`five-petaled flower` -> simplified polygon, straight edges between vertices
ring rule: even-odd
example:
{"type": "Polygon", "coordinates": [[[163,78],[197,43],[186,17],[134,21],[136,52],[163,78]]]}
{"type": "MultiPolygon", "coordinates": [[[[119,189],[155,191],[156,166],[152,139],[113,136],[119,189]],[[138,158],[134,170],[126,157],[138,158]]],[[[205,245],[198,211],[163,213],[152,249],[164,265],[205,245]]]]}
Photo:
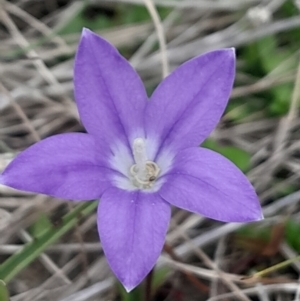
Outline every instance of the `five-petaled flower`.
{"type": "Polygon", "coordinates": [[[141,80],[135,71],[110,43],[84,28],[75,60],[75,74],[74,78],[75,96],[80,116],[87,133],[72,133],[56,135],[38,142],[21,153],[11,162],[0,177],[0,183],[17,189],[45,194],[60,198],[75,200],[88,200],[101,198],[98,209],[98,229],[104,252],[113,271],[128,291],[136,287],[153,267],[162,250],[170,218],[172,205],[224,222],[247,222],[262,219],[261,209],[255,191],[247,179],[235,165],[217,153],[199,146],[215,127],[222,115],[230,95],[235,75],[235,54],[233,49],[224,49],[210,52],[186,62],[168,76],[157,88],[149,100],[141,80]]]}

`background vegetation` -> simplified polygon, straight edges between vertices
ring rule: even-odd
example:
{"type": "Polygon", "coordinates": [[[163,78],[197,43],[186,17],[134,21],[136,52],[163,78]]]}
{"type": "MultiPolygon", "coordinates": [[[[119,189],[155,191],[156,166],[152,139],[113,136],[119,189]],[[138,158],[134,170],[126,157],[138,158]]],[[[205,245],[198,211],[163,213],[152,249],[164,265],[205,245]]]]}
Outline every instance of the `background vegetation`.
{"type": "MultiPolygon", "coordinates": [[[[218,127],[203,145],[224,154],[246,173],[258,192],[266,219],[253,225],[224,224],[180,210],[174,209],[165,249],[153,274],[151,300],[262,300],[300,300],[300,263],[294,259],[300,253],[300,217],[299,212],[300,190],[300,120],[298,116],[300,88],[300,0],[159,0],[155,2],[167,44],[166,61],[171,70],[185,61],[206,51],[224,47],[237,47],[237,75],[229,106],[218,127]],[[272,271],[258,272],[273,266],[272,271]]],[[[162,55],[157,36],[158,32],[149,12],[149,0],[102,0],[86,1],[56,0],[0,0],[0,172],[20,150],[41,139],[60,132],[82,131],[73,97],[72,71],[74,55],[82,27],[88,27],[111,41],[139,72],[150,94],[162,78],[162,55]]],[[[130,294],[125,293],[108,268],[96,230],[95,202],[78,204],[70,203],[41,195],[31,195],[0,186],[0,263],[0,301],[8,300],[7,287],[12,301],[43,301],[150,300],[145,294],[143,285],[130,294]]]]}

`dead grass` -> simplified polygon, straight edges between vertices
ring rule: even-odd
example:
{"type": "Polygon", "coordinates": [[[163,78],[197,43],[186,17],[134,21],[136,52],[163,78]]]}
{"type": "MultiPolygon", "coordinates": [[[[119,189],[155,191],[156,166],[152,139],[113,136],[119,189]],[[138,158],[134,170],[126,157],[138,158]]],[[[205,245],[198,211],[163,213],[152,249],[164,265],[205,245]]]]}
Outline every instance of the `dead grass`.
{"type": "MultiPolygon", "coordinates": [[[[66,6],[59,6],[60,1],[46,0],[33,10],[34,0],[5,1],[1,0],[0,5],[0,171],[21,150],[42,138],[61,132],[82,131],[73,99],[72,69],[74,54],[80,34],[60,36],[56,34],[70,16],[80,10],[83,1],[66,1],[66,6]],[[42,10],[48,9],[49,14],[43,14],[42,10]]],[[[247,284],[241,281],[241,275],[251,273],[250,268],[262,266],[294,257],[296,253],[276,236],[279,241],[278,251],[267,257],[236,246],[230,239],[232,233],[242,226],[238,224],[222,224],[180,211],[175,211],[167,238],[167,243],[184,263],[171,259],[167,253],[163,253],[158,264],[172,266],[171,277],[166,281],[171,283],[170,297],[175,290],[185,290],[181,283],[186,283],[190,289],[189,300],[230,300],[234,298],[240,300],[270,300],[272,295],[277,300],[299,300],[299,264],[295,263],[286,275],[279,272],[268,282],[264,281],[247,284]],[[208,292],[201,291],[183,276],[183,282],[178,280],[179,270],[191,273],[207,286],[208,292]],[[278,277],[283,280],[275,282],[278,277]]],[[[260,223],[261,227],[281,223],[283,218],[290,215],[299,220],[300,142],[300,123],[297,110],[299,73],[296,66],[294,72],[287,74],[272,74],[259,80],[249,77],[245,84],[234,89],[231,97],[245,97],[245,102],[250,100],[255,93],[269,89],[281,82],[295,82],[295,92],[291,102],[289,114],[279,119],[264,119],[260,113],[249,116],[239,124],[231,125],[226,123],[227,115],[212,136],[216,139],[239,147],[252,154],[252,169],[247,173],[259,193],[266,219],[260,223]],[[292,184],[296,187],[297,191],[280,198],[280,191],[292,184]],[[285,171],[286,177],[279,176],[281,169],[285,171]]],[[[159,36],[164,51],[162,32],[168,44],[164,59],[166,74],[166,62],[171,70],[188,59],[209,50],[225,47],[239,47],[267,35],[282,32],[300,26],[300,17],[277,19],[275,12],[285,0],[209,1],[165,1],[155,1],[158,5],[171,7],[169,16],[156,25],[156,29],[163,30],[159,36]],[[273,18],[263,25],[258,20],[249,19],[249,9],[256,5],[265,5],[273,18]]],[[[114,300],[116,293],[113,276],[108,268],[97,237],[95,214],[91,216],[70,235],[48,249],[37,261],[22,272],[10,285],[12,301],[36,301],[40,300],[63,301],[114,300]]],[[[48,212],[55,218],[61,207],[62,201],[43,196],[34,196],[0,187],[0,248],[1,260],[20,249],[21,245],[33,239],[26,228],[43,212],[48,212]]],[[[115,27],[98,32],[117,46],[136,50],[130,59],[144,80],[146,85],[154,85],[161,80],[161,50],[154,51],[157,40],[157,33],[151,21],[147,22],[115,27]]],[[[115,0],[108,3],[112,8],[120,2],[144,4],[142,0],[115,0]]],[[[101,8],[109,1],[92,1],[101,8]]]]}

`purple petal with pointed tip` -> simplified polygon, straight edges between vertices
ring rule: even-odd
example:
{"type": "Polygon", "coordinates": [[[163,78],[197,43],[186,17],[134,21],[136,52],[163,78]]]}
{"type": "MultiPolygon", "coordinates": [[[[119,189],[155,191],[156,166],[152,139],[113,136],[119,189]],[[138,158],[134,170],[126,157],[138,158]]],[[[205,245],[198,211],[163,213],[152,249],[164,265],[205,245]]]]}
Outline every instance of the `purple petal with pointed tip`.
{"type": "Polygon", "coordinates": [[[163,199],[176,206],[193,212],[198,213],[210,218],[226,222],[243,222],[256,221],[263,218],[260,205],[256,194],[252,186],[244,174],[229,160],[217,153],[207,149],[195,147],[183,150],[175,157],[172,170],[166,176],[166,181],[159,193],[163,199]]]}
{"type": "Polygon", "coordinates": [[[233,49],[224,49],[207,53],[191,60],[185,63],[179,67],[162,82],[155,91],[146,109],[145,120],[145,124],[147,137],[152,138],[157,141],[157,148],[162,149],[164,145],[172,149],[178,149],[196,146],[199,146],[215,127],[219,121],[225,109],[231,92],[235,74],[235,54],[233,49]]]}
{"type": "Polygon", "coordinates": [[[0,177],[0,183],[16,189],[49,195],[60,198],[78,200],[89,200],[99,198],[102,194],[104,190],[111,186],[109,177],[113,172],[100,160],[101,154],[92,136],[81,133],[70,133],[57,135],[43,140],[33,145],[22,152],[11,162],[0,177]]]}
{"type": "Polygon", "coordinates": [[[109,148],[114,140],[121,141],[128,146],[128,138],[131,139],[137,131],[139,136],[144,136],[143,123],[143,113],[148,99],[145,90],[144,86],[139,76],[126,60],[121,56],[115,47],[88,29],[84,29],[82,35],[75,59],[74,81],[75,97],[81,120],[87,131],[109,148]]]}
{"type": "Polygon", "coordinates": [[[116,188],[112,188],[104,192],[99,205],[98,214],[98,229],[103,248],[109,264],[116,275],[128,292],[139,284],[154,266],[160,254],[163,247],[171,212],[170,205],[161,199],[159,195],[140,191],[135,191],[129,192],[116,188]]]}

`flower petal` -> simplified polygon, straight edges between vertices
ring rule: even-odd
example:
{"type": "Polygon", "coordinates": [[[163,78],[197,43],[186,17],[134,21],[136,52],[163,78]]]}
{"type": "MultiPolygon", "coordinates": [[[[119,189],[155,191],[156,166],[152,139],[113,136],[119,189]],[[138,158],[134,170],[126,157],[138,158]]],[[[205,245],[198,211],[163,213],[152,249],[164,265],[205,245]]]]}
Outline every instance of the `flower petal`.
{"type": "Polygon", "coordinates": [[[80,41],[75,60],[74,82],[75,96],[80,116],[83,124],[88,132],[96,137],[109,147],[111,147],[112,141],[116,140],[128,145],[128,139],[133,140],[137,135],[144,136],[143,123],[143,113],[148,99],[142,82],[139,76],[126,60],[121,56],[115,47],[88,29],[84,29],[80,41]]]}
{"type": "Polygon", "coordinates": [[[139,284],[154,266],[162,250],[167,230],[171,212],[170,205],[163,200],[158,195],[139,191],[129,192],[116,188],[111,188],[104,193],[99,204],[98,215],[98,229],[104,252],[105,252],[109,265],[128,292],[139,284]]]}
{"type": "Polygon", "coordinates": [[[235,56],[234,49],[223,49],[204,54],[185,63],[178,68],[165,79],[158,87],[153,94],[146,108],[145,123],[147,138],[157,142],[157,150],[162,149],[163,145],[171,149],[180,149],[188,147],[198,146],[207,137],[217,124],[221,117],[225,109],[231,92],[235,74],[235,56]]]}
{"type": "Polygon", "coordinates": [[[101,154],[92,136],[81,133],[70,133],[57,135],[43,140],[35,144],[19,154],[8,166],[0,177],[0,183],[16,189],[49,195],[60,198],[78,200],[89,200],[99,198],[102,194],[104,190],[110,187],[110,181],[108,177],[113,171],[106,167],[104,163],[100,161],[101,154]]]}
{"type": "Polygon", "coordinates": [[[261,208],[256,194],[252,186],[244,174],[229,160],[217,153],[207,149],[195,147],[183,150],[175,157],[173,168],[165,177],[165,183],[159,192],[162,197],[171,204],[190,211],[198,213],[210,218],[226,222],[246,222],[259,220],[263,218],[261,208]]]}

